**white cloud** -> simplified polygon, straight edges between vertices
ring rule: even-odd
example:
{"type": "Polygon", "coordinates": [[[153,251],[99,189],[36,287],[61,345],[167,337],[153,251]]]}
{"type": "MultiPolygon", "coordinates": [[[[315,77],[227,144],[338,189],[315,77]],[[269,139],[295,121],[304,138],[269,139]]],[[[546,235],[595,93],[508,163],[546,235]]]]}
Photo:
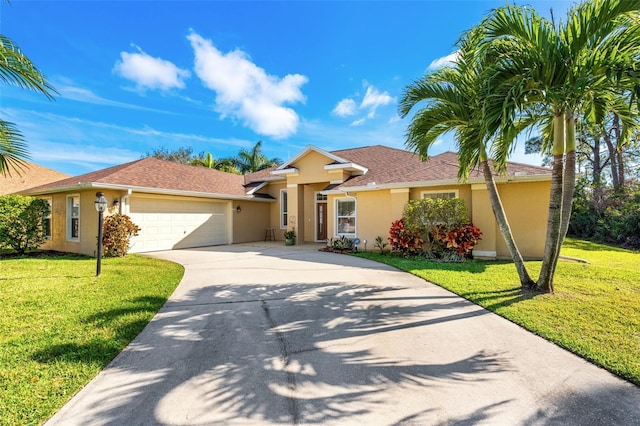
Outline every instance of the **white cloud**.
{"type": "Polygon", "coordinates": [[[459,53],[460,52],[456,51],[446,56],[441,57],[432,61],[428,67],[428,70],[434,70],[442,67],[443,66],[451,66],[455,62],[456,62],[459,57],[459,53]]]}
{"type": "Polygon", "coordinates": [[[134,82],[139,89],[157,89],[161,90],[180,89],[185,87],[184,80],[190,77],[190,72],[179,68],[171,62],[163,59],[150,56],[139,48],[137,53],[120,52],[121,60],[117,61],[114,66],[113,71],[123,77],[134,82]]]}
{"type": "Polygon", "coordinates": [[[332,113],[340,117],[346,117],[356,115],[358,109],[365,112],[365,116],[354,121],[349,125],[354,126],[361,126],[366,120],[375,118],[378,107],[388,105],[395,102],[395,98],[390,96],[388,92],[381,92],[372,85],[370,85],[367,81],[363,81],[363,86],[366,87],[366,92],[359,105],[357,103],[353,98],[346,98],[340,101],[333,110],[332,113]]]}
{"type": "Polygon", "coordinates": [[[389,95],[388,92],[381,93],[374,87],[370,85],[368,87],[365,95],[360,106],[360,109],[369,109],[368,118],[374,118],[376,109],[380,106],[387,105],[394,102],[394,98],[389,95]]]}
{"type": "Polygon", "coordinates": [[[306,101],[300,87],[308,81],[306,76],[298,74],[289,74],[282,78],[267,74],[265,70],[252,62],[246,53],[238,49],[225,53],[218,50],[211,41],[192,32],[187,38],[191,43],[195,56],[195,71],[206,87],[216,92],[215,109],[224,118],[228,116],[237,119],[257,133],[276,138],[285,138],[296,133],[300,118],[294,110],[283,105],[306,101]]]}
{"type": "Polygon", "coordinates": [[[357,105],[355,101],[349,98],[345,98],[339,102],[333,110],[332,113],[337,116],[344,117],[350,116],[355,114],[357,105]]]}

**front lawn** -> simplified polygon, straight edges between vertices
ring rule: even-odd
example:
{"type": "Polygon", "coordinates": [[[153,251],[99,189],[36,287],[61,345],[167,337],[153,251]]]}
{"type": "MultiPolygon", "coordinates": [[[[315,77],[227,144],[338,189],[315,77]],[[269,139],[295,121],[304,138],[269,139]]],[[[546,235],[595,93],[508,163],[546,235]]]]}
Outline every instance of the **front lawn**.
{"type": "Polygon", "coordinates": [[[46,255],[36,258],[7,258],[0,260],[0,365],[0,425],[36,425],[45,421],[63,406],[65,402],[85,385],[141,331],[177,286],[183,274],[182,266],[169,262],[133,255],[122,258],[103,259],[101,277],[95,278],[96,259],[72,255],[46,255]]]}
{"type": "MultiPolygon", "coordinates": [[[[564,256],[586,260],[587,264],[574,261],[560,260],[554,281],[556,294],[533,295],[521,293],[517,274],[512,262],[475,260],[456,264],[410,259],[370,252],[359,255],[391,265],[419,276],[490,310],[620,376],[640,385],[640,253],[580,240],[567,239],[561,253],[564,256]]],[[[531,261],[526,263],[532,277],[537,277],[542,263],[531,261]]]]}

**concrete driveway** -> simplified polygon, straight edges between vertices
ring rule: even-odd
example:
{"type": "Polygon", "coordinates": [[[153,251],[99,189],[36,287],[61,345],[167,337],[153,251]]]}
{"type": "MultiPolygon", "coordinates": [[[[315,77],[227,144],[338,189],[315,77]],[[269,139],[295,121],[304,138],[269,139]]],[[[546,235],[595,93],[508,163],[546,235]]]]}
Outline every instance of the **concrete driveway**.
{"type": "Polygon", "coordinates": [[[181,262],[186,270],[182,283],[151,323],[111,364],[49,421],[48,425],[244,425],[301,424],[434,425],[459,424],[524,425],[553,424],[600,425],[640,425],[640,389],[527,332],[517,326],[442,289],[413,276],[370,261],[295,247],[237,245],[154,253],[155,257],[181,262]]]}

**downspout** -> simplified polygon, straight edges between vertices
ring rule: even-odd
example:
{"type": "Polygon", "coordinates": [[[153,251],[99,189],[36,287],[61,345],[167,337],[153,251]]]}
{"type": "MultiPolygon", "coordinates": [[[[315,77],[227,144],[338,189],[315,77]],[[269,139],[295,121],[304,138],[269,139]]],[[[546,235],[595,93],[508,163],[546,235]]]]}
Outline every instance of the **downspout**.
{"type": "Polygon", "coordinates": [[[128,207],[126,204],[132,193],[132,189],[128,189],[127,191],[127,195],[121,197],[120,202],[120,214],[128,214],[128,207]]]}

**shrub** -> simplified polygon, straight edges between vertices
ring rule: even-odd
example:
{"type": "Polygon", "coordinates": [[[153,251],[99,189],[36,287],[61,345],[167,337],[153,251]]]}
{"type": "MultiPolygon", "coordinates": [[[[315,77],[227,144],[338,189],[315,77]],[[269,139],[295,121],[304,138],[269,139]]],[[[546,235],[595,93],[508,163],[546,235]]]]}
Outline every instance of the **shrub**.
{"type": "Polygon", "coordinates": [[[474,246],[480,241],[482,233],[479,228],[475,227],[471,222],[452,229],[447,229],[445,225],[437,227],[437,231],[434,234],[434,239],[440,242],[444,247],[444,251],[451,251],[456,253],[463,258],[467,258],[470,256],[474,246]]]}
{"type": "Polygon", "coordinates": [[[14,250],[23,255],[27,250],[33,250],[37,248],[44,242],[45,238],[43,231],[43,218],[50,213],[49,203],[45,200],[33,197],[17,195],[0,196],[0,248],[9,248],[14,250]]]}
{"type": "Polygon", "coordinates": [[[375,240],[375,242],[374,247],[379,250],[382,255],[384,255],[386,246],[388,245],[384,240],[382,236],[377,236],[375,240]]]}
{"type": "Polygon", "coordinates": [[[400,219],[393,222],[389,231],[389,236],[388,240],[392,251],[403,255],[404,256],[413,256],[421,253],[423,248],[424,242],[420,235],[420,232],[415,229],[407,229],[404,223],[404,219],[400,219]]]}
{"type": "Polygon", "coordinates": [[[134,224],[131,220],[129,216],[117,213],[113,215],[105,217],[103,225],[103,248],[105,257],[123,257],[127,254],[129,247],[130,236],[137,236],[141,228],[134,224]]]}

